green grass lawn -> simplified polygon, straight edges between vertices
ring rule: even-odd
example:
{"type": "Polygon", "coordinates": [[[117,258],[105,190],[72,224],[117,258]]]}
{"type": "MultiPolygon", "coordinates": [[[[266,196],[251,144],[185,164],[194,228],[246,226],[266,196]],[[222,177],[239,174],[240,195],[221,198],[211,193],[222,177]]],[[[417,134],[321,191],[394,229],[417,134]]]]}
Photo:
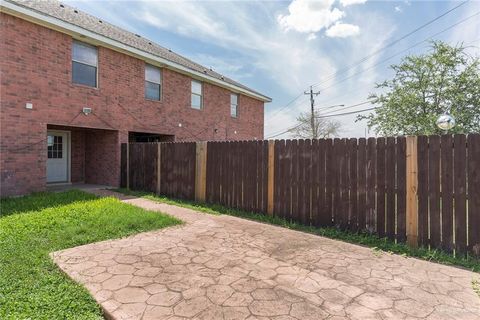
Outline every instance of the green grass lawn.
{"type": "Polygon", "coordinates": [[[403,243],[396,243],[386,238],[380,238],[372,234],[343,231],[333,227],[327,227],[319,228],[311,226],[305,226],[279,217],[243,211],[237,209],[227,208],[220,205],[205,203],[198,203],[191,201],[173,199],[145,192],[122,189],[115,189],[115,191],[129,195],[141,197],[155,201],[184,207],[211,214],[226,214],[280,226],[291,229],[306,232],[344,241],[354,244],[358,244],[370,247],[379,254],[392,253],[413,257],[444,264],[460,266],[476,272],[480,272],[480,260],[471,257],[457,256],[452,255],[439,250],[432,250],[424,247],[416,248],[411,248],[403,243]]]}
{"type": "Polygon", "coordinates": [[[181,223],[178,219],[157,212],[149,211],[121,202],[113,198],[98,198],[90,194],[75,190],[61,193],[41,193],[19,198],[0,199],[0,319],[103,319],[100,308],[84,288],[71,280],[57,268],[48,255],[50,252],[108,239],[123,237],[137,233],[166,227],[181,223]]]}

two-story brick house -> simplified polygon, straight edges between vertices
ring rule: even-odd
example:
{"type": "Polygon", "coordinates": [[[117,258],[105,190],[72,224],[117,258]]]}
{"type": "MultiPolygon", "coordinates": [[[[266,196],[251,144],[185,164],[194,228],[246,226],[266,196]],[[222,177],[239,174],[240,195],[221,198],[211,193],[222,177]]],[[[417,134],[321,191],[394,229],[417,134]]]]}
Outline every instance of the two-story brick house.
{"type": "Polygon", "coordinates": [[[126,31],[99,19],[56,1],[21,1],[3,0],[1,4],[1,32],[0,47],[1,85],[0,134],[0,196],[15,195],[44,190],[49,183],[71,183],[80,182],[118,186],[119,179],[120,144],[129,141],[164,141],[244,139],[263,139],[264,104],[272,99],[183,57],[140,36],[126,31]]]}

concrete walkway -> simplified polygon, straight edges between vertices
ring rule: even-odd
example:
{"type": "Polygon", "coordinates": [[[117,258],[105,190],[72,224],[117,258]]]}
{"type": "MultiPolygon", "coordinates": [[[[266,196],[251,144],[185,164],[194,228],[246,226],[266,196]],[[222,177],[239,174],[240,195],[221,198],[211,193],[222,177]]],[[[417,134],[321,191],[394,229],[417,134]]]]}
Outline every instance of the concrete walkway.
{"type": "MultiPolygon", "coordinates": [[[[228,216],[213,216],[174,206],[156,203],[145,199],[123,197],[123,201],[151,210],[162,211],[186,221],[185,225],[144,233],[118,240],[105,241],[53,253],[54,261],[71,277],[86,286],[105,311],[108,317],[116,319],[273,319],[281,320],[304,319],[480,319],[480,300],[472,288],[471,280],[480,278],[479,274],[456,268],[394,255],[374,253],[371,249],[286,229],[228,216]]],[[[99,191],[104,195],[113,194],[108,191],[99,191]]]]}

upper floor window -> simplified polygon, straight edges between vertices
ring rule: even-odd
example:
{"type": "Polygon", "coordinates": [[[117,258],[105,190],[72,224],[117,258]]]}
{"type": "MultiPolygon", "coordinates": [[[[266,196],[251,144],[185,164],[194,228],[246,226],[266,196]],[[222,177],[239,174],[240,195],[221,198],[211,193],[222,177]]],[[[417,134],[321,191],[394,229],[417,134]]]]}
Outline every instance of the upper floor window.
{"type": "Polygon", "coordinates": [[[201,82],[192,79],[191,84],[191,107],[195,109],[202,109],[203,105],[202,90],[203,90],[201,82]]]}
{"type": "Polygon", "coordinates": [[[160,100],[161,96],[161,72],[160,68],[147,64],[145,66],[145,98],[152,100],[160,100]]]}
{"type": "Polygon", "coordinates": [[[81,42],[77,41],[73,41],[72,58],[72,79],[73,83],[85,85],[93,87],[97,87],[97,73],[98,57],[97,48],[88,44],[81,42]]]}
{"type": "Polygon", "coordinates": [[[238,116],[238,95],[232,93],[230,97],[230,112],[232,117],[237,118],[238,116]]]}

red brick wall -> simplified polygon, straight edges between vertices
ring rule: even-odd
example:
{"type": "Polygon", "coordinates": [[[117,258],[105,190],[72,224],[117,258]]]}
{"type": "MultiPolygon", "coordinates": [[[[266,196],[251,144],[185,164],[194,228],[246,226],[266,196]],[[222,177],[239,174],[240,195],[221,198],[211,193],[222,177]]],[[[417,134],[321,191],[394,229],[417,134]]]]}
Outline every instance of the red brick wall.
{"type": "MultiPolygon", "coordinates": [[[[46,180],[46,133],[48,124],[53,125],[116,130],[116,137],[105,138],[100,141],[120,143],[127,141],[129,131],[172,134],[179,140],[263,139],[263,102],[241,95],[239,107],[239,119],[230,118],[230,91],[204,82],[204,109],[200,111],[190,108],[190,77],[167,69],[162,69],[163,84],[162,101],[149,101],[144,98],[144,61],[102,47],[98,47],[99,71],[98,89],[71,84],[71,54],[72,38],[59,32],[1,13],[0,66],[1,87],[0,132],[0,196],[21,194],[45,189],[46,180]],[[82,107],[92,107],[93,114],[86,116],[81,113],[82,107]],[[33,102],[33,111],[25,108],[26,102],[33,102]]],[[[112,148],[104,147],[105,152],[111,152],[102,160],[109,159],[115,169],[119,166],[119,146],[112,148]]],[[[118,168],[110,171],[104,182],[118,185],[118,168]]],[[[81,161],[72,163],[72,178],[81,182],[82,175],[76,176],[82,170],[73,168],[84,165],[81,161]]],[[[80,152],[73,147],[73,142],[82,143],[82,138],[72,136],[72,151],[80,152]]],[[[85,136],[85,150],[89,139],[85,136]]]]}
{"type": "Polygon", "coordinates": [[[71,183],[80,182],[85,182],[85,131],[81,130],[71,130],[71,183]]]}
{"type": "Polygon", "coordinates": [[[114,186],[118,185],[119,174],[120,174],[119,168],[116,164],[120,162],[119,143],[119,136],[117,131],[86,131],[85,136],[85,181],[88,183],[114,186]]]}

